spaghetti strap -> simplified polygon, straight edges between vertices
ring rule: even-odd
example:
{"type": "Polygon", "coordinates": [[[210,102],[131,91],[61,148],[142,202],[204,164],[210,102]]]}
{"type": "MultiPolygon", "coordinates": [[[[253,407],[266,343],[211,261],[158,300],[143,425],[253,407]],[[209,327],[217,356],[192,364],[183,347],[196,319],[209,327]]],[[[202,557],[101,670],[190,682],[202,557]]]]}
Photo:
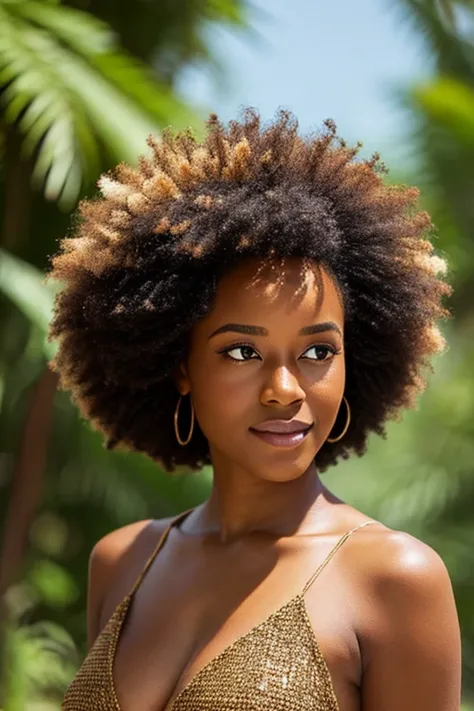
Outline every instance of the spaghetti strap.
{"type": "Polygon", "coordinates": [[[313,574],[303,588],[302,594],[303,596],[322,571],[327,565],[337,552],[354,532],[366,526],[379,523],[378,521],[373,520],[369,520],[351,529],[344,534],[342,536],[313,574]]]}
{"type": "Polygon", "coordinates": [[[132,597],[141,584],[150,567],[167,538],[169,532],[174,525],[182,521],[190,512],[194,510],[194,507],[181,513],[173,518],[161,535],[153,551],[147,560],[128,597],[132,597]]]}

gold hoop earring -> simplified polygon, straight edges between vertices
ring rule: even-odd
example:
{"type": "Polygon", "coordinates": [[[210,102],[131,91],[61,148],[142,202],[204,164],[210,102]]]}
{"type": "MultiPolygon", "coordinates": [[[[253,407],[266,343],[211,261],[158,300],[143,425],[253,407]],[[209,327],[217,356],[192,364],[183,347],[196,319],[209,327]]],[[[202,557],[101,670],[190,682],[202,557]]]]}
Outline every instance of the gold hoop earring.
{"type": "Polygon", "coordinates": [[[178,442],[182,447],[188,445],[191,440],[193,434],[195,417],[194,414],[194,408],[190,397],[191,416],[191,420],[189,434],[185,440],[182,439],[179,432],[178,420],[180,408],[183,396],[181,395],[179,399],[175,410],[174,417],[174,426],[176,438],[178,442]]]}
{"type": "Polygon", "coordinates": [[[338,442],[339,441],[344,437],[348,430],[351,419],[351,412],[348,401],[347,400],[345,396],[344,395],[343,399],[346,405],[347,411],[347,420],[344,428],[341,434],[338,436],[334,438],[327,438],[327,442],[332,443],[338,442]]]}

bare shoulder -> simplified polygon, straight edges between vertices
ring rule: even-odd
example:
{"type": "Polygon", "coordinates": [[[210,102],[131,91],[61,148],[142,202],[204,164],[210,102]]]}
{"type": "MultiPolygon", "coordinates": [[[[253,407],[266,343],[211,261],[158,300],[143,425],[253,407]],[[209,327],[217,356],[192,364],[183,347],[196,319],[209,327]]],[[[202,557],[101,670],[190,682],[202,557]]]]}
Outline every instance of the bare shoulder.
{"type": "Polygon", "coordinates": [[[402,628],[409,639],[425,640],[427,645],[433,643],[433,629],[443,630],[446,636],[444,641],[451,640],[451,650],[457,651],[459,632],[458,619],[452,586],[446,566],[439,554],[428,545],[407,533],[393,530],[380,526],[370,526],[371,533],[359,538],[357,568],[360,590],[368,603],[370,612],[366,609],[364,618],[360,620],[362,635],[368,649],[377,647],[382,640],[393,639],[394,628],[402,628]]]}
{"type": "Polygon", "coordinates": [[[365,527],[354,535],[344,557],[344,565],[356,583],[362,596],[370,599],[372,607],[388,614],[395,608],[401,612],[401,605],[413,608],[427,597],[431,600],[439,599],[453,603],[453,593],[450,578],[445,564],[439,554],[431,547],[408,533],[390,529],[380,524],[365,527]]]}
{"type": "Polygon", "coordinates": [[[112,531],[101,538],[94,546],[90,555],[90,566],[110,572],[119,566],[139,550],[145,555],[147,551],[150,555],[159,537],[165,531],[172,518],[166,518],[157,520],[151,519],[141,520],[112,531]]]}
{"type": "Polygon", "coordinates": [[[407,593],[411,594],[417,591],[432,590],[434,585],[437,589],[451,592],[451,584],[446,566],[438,553],[428,545],[409,534],[401,531],[392,530],[383,526],[371,526],[366,528],[366,535],[358,536],[359,562],[363,562],[363,568],[374,591],[385,595],[391,591],[401,594],[407,593]]]}
{"type": "Polygon", "coordinates": [[[459,708],[461,671],[461,649],[459,624],[452,586],[446,566],[437,551],[409,534],[377,526],[366,527],[363,535],[357,536],[356,553],[350,560],[350,571],[355,579],[357,600],[355,626],[361,652],[362,684],[365,711],[395,711],[401,708],[410,710],[450,711],[459,708]]]}
{"type": "Polygon", "coordinates": [[[89,556],[88,600],[87,609],[89,646],[94,641],[104,624],[119,602],[127,593],[173,518],[148,519],[135,522],[110,532],[101,538],[94,546],[89,556]]]}

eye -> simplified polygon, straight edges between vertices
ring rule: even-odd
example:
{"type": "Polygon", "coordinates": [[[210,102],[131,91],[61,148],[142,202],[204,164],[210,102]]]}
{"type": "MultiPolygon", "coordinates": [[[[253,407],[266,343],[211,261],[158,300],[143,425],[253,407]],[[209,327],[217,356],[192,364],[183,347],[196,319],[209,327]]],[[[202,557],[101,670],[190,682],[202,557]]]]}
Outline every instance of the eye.
{"type": "Polygon", "coordinates": [[[302,357],[309,360],[317,361],[321,362],[330,360],[336,353],[333,347],[326,345],[313,345],[303,353],[302,357]]]}
{"type": "Polygon", "coordinates": [[[236,345],[221,352],[224,356],[232,360],[241,362],[259,358],[258,354],[252,346],[244,344],[240,345],[236,345]]]}

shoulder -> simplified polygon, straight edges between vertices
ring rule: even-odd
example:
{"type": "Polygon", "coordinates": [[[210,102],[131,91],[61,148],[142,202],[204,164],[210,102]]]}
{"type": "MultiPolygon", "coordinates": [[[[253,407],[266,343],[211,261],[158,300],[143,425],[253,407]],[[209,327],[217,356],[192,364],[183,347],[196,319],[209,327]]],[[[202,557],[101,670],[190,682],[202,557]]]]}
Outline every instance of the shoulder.
{"type": "Polygon", "coordinates": [[[407,533],[393,530],[380,526],[371,526],[366,529],[367,535],[363,536],[358,535],[359,561],[363,562],[363,572],[373,592],[385,596],[391,593],[402,596],[407,593],[411,596],[416,591],[434,590],[433,588],[451,591],[451,585],[447,569],[439,554],[431,547],[407,533]]]}
{"type": "Polygon", "coordinates": [[[356,579],[364,594],[369,594],[372,602],[380,601],[385,609],[392,603],[397,605],[402,601],[414,605],[418,596],[452,596],[452,587],[447,569],[441,557],[433,548],[407,533],[390,529],[382,525],[370,525],[356,532],[352,537],[351,545],[347,547],[344,564],[351,576],[356,579]]]}
{"type": "Polygon", "coordinates": [[[459,709],[461,650],[459,622],[451,582],[445,564],[435,550],[407,533],[371,526],[371,533],[360,537],[357,545],[359,553],[358,560],[351,562],[351,568],[357,579],[356,631],[361,653],[361,665],[365,698],[369,699],[367,708],[388,711],[400,708],[459,709]]]}
{"type": "Polygon", "coordinates": [[[102,569],[113,569],[120,565],[123,560],[139,550],[145,554],[147,550],[150,555],[159,538],[173,518],[167,518],[158,520],[150,519],[138,521],[112,531],[101,538],[94,546],[90,555],[90,566],[102,569]]]}
{"type": "Polygon", "coordinates": [[[380,526],[369,526],[363,536],[357,535],[357,555],[351,557],[350,568],[357,581],[358,597],[361,601],[361,614],[358,621],[359,632],[368,644],[376,647],[380,644],[394,639],[394,629],[399,635],[403,629],[406,639],[425,639],[428,645],[433,639],[433,629],[450,631],[452,641],[456,640],[459,631],[457,613],[452,586],[446,566],[438,553],[431,547],[407,533],[393,530],[380,526]]]}
{"type": "Polygon", "coordinates": [[[126,595],[159,541],[159,539],[173,519],[171,517],[158,520],[150,519],[135,522],[110,532],[101,538],[94,546],[89,557],[88,592],[88,601],[87,608],[89,645],[96,638],[103,625],[120,601],[126,595]]]}

